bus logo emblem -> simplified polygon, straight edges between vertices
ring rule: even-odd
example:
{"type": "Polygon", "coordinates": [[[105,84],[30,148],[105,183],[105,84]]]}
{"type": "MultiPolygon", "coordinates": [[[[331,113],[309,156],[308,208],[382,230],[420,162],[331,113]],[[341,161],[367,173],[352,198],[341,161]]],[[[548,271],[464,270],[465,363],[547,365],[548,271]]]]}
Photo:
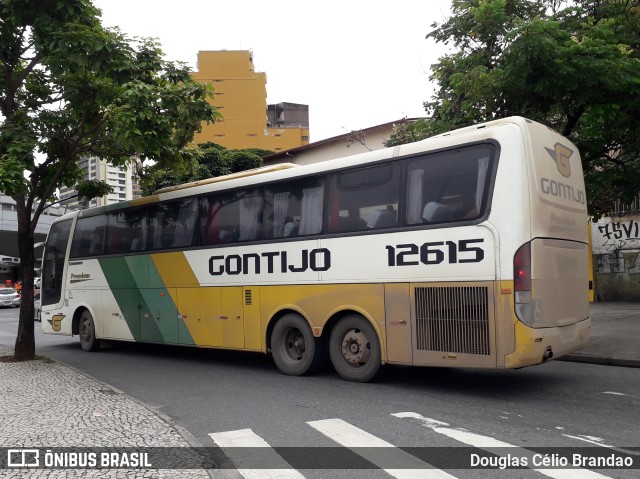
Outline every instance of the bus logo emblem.
{"type": "Polygon", "coordinates": [[[65,315],[61,314],[57,314],[53,316],[51,320],[48,320],[52,327],[53,331],[59,332],[61,329],[61,322],[65,317],[65,315]]]}
{"type": "Polygon", "coordinates": [[[545,147],[545,149],[549,154],[555,162],[559,171],[561,175],[568,178],[571,174],[570,162],[569,159],[573,154],[573,150],[565,146],[560,143],[556,143],[553,150],[545,147]]]}

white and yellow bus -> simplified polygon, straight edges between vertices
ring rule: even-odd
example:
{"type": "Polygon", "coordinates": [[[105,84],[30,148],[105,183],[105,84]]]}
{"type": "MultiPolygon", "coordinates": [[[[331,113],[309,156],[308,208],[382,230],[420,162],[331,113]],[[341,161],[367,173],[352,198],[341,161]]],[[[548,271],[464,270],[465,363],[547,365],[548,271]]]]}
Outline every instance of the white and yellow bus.
{"type": "Polygon", "coordinates": [[[572,143],[543,125],[516,116],[454,131],[411,144],[303,166],[284,164],[161,190],[147,198],[67,214],[52,225],[43,254],[42,324],[45,333],[79,335],[81,346],[91,352],[107,341],[130,341],[269,352],[281,371],[292,376],[310,373],[330,361],[341,377],[352,381],[370,381],[384,364],[492,368],[517,368],[538,364],[583,347],[589,338],[587,210],[580,155],[572,143]]]}

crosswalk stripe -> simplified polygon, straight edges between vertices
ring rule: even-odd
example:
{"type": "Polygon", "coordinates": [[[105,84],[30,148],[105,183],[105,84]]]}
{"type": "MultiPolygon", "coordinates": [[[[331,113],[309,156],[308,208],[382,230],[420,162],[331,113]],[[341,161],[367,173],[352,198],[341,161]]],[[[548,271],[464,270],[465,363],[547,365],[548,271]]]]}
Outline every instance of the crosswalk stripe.
{"type": "Polygon", "coordinates": [[[289,465],[266,441],[249,429],[231,431],[208,434],[213,440],[225,453],[233,463],[241,475],[246,479],[305,479],[301,473],[289,465]],[[243,464],[254,464],[261,463],[269,466],[262,469],[242,468],[243,464]],[[260,454],[255,448],[261,448],[260,454]]]}
{"type": "MultiPolygon", "coordinates": [[[[488,436],[484,436],[479,434],[449,427],[448,423],[425,417],[415,412],[402,412],[391,414],[391,415],[398,418],[404,418],[416,420],[422,423],[425,427],[463,443],[501,456],[506,457],[507,453],[501,449],[495,450],[492,448],[510,448],[509,454],[515,456],[529,458],[529,465],[534,454],[531,450],[509,444],[488,436]]],[[[572,469],[547,469],[531,468],[535,471],[552,478],[557,479],[610,479],[609,477],[589,470],[576,468],[572,469]]]]}
{"type": "Polygon", "coordinates": [[[392,476],[401,479],[455,479],[455,477],[426,463],[389,443],[340,419],[329,419],[325,420],[306,422],[312,427],[339,444],[353,450],[357,454],[379,467],[392,476]],[[395,464],[399,465],[397,469],[387,467],[395,464]]]}

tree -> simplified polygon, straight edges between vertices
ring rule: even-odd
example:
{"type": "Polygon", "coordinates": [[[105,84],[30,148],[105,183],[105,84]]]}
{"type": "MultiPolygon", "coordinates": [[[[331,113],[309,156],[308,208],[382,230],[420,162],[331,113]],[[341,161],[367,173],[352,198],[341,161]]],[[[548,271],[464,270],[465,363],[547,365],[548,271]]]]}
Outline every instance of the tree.
{"type": "Polygon", "coordinates": [[[640,181],[640,9],[639,1],[605,0],[561,1],[557,0],[453,0],[451,17],[441,24],[435,23],[427,37],[453,46],[453,52],[442,57],[433,67],[431,78],[439,85],[433,99],[425,104],[428,120],[427,127],[414,136],[422,138],[460,127],[507,116],[520,115],[545,123],[573,141],[581,152],[587,187],[590,212],[596,216],[607,211],[618,198],[629,201],[637,194],[640,181]]]}
{"type": "Polygon", "coordinates": [[[128,166],[136,153],[143,161],[150,160],[167,169],[193,162],[194,149],[190,144],[202,121],[213,121],[219,118],[217,111],[205,101],[211,93],[207,87],[192,80],[185,65],[165,61],[157,42],[147,39],[130,39],[115,29],[104,29],[100,23],[100,11],[88,0],[0,0],[0,189],[15,200],[17,206],[19,247],[21,256],[22,302],[15,351],[16,360],[32,359],[35,353],[33,318],[34,231],[46,201],[52,200],[58,187],[78,185],[79,194],[90,198],[104,194],[109,188],[102,182],[84,182],[76,160],[88,156],[97,156],[119,166],[128,166]]]}
{"type": "Polygon", "coordinates": [[[189,168],[184,168],[180,171],[170,171],[164,168],[153,165],[147,167],[141,184],[144,195],[150,195],[155,191],[165,187],[183,184],[225,175],[259,167],[263,165],[262,157],[274,152],[260,149],[229,150],[214,143],[200,144],[195,163],[189,168]]]}

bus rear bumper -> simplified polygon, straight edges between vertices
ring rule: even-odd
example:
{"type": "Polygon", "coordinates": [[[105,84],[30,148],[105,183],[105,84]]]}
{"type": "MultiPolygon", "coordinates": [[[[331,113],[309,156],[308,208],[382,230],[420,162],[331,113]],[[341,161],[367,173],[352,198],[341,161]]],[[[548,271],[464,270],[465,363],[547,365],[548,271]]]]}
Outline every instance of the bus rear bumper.
{"type": "Polygon", "coordinates": [[[547,328],[530,328],[518,320],[515,325],[515,333],[516,343],[514,353],[505,356],[505,368],[510,369],[519,368],[542,363],[551,359],[556,359],[584,347],[588,343],[592,320],[588,318],[579,322],[567,326],[547,328]]]}

